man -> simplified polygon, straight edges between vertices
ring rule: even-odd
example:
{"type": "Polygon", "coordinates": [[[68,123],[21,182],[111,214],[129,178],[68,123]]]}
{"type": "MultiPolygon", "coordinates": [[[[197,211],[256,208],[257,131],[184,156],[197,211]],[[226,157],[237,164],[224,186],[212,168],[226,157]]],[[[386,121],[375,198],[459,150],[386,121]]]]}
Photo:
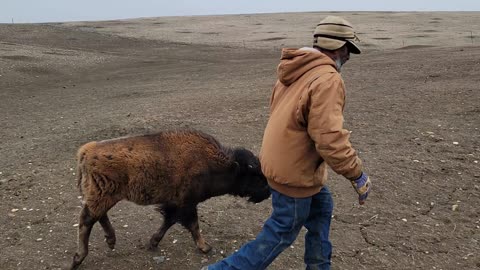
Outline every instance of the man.
{"type": "Polygon", "coordinates": [[[329,238],[330,225],[333,208],[332,196],[325,184],[327,177],[327,166],[337,173],[350,180],[359,197],[359,203],[363,204],[367,198],[371,185],[368,177],[362,170],[362,163],[349,141],[349,132],[343,128],[343,111],[345,99],[345,88],[340,73],[341,68],[349,59],[350,53],[359,54],[360,50],[354,42],[356,36],[350,23],[341,17],[329,16],[318,24],[315,30],[313,48],[284,49],[278,69],[278,80],[272,92],[270,116],[264,135],[260,157],[263,171],[271,187],[273,212],[256,239],[246,244],[237,252],[223,260],[204,269],[214,270],[219,269],[265,269],[282,251],[293,243],[303,226],[306,228],[304,261],[307,269],[330,269],[332,247],[329,238]]]}

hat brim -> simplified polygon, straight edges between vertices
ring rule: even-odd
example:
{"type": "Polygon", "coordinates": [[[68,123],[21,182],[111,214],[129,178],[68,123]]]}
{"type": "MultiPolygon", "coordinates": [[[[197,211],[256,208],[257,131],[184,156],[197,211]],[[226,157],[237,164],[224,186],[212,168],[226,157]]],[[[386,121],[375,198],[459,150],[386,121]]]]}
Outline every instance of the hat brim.
{"type": "Polygon", "coordinates": [[[360,48],[350,39],[345,40],[341,40],[323,37],[319,37],[314,41],[314,46],[317,46],[324,49],[331,50],[335,50],[340,48],[346,44],[348,48],[350,53],[356,54],[360,54],[361,52],[360,48]]]}
{"type": "Polygon", "coordinates": [[[360,54],[361,52],[361,51],[357,44],[356,44],[351,40],[346,40],[346,43],[350,53],[355,54],[360,54]]]}

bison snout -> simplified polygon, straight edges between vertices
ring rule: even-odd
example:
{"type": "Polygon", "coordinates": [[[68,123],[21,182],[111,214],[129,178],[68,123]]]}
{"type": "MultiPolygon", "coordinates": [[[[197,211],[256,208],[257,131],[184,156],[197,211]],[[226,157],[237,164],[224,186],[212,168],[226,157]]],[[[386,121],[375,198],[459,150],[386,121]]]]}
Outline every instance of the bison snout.
{"type": "Polygon", "coordinates": [[[254,203],[258,203],[263,201],[269,198],[271,194],[269,187],[268,186],[259,191],[257,192],[256,192],[249,197],[248,201],[254,203]]]}

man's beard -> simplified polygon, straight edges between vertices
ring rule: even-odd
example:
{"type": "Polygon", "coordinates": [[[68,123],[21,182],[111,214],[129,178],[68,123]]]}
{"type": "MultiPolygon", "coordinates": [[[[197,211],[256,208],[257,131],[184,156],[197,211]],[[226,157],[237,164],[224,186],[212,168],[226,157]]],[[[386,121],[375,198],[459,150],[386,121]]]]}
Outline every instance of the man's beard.
{"type": "Polygon", "coordinates": [[[338,72],[341,73],[341,69],[344,63],[341,63],[343,62],[339,59],[336,59],[335,61],[336,67],[338,72]]]}

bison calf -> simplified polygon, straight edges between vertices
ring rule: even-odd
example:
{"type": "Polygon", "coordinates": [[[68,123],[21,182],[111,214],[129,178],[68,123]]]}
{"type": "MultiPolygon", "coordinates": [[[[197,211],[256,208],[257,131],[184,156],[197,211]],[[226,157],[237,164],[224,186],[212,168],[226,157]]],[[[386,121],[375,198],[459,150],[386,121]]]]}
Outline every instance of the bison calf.
{"type": "Polygon", "coordinates": [[[212,197],[227,194],[248,198],[250,202],[260,202],[271,196],[266,179],[262,173],[258,159],[251,151],[241,148],[231,149],[223,146],[211,136],[197,131],[172,131],[148,135],[121,138],[87,143],[80,148],[77,155],[78,186],[83,197],[83,207],[79,216],[78,250],[73,259],[72,269],[77,268],[87,255],[89,238],[93,225],[98,221],[103,228],[108,246],[113,249],[116,241],[115,232],[109,220],[107,213],[115,204],[122,200],[128,200],[140,205],[157,205],[164,218],[159,230],[150,238],[149,248],[156,248],[168,229],[174,224],[178,222],[190,231],[197,246],[202,252],[208,252],[211,248],[205,241],[199,230],[197,204],[212,197]]]}

